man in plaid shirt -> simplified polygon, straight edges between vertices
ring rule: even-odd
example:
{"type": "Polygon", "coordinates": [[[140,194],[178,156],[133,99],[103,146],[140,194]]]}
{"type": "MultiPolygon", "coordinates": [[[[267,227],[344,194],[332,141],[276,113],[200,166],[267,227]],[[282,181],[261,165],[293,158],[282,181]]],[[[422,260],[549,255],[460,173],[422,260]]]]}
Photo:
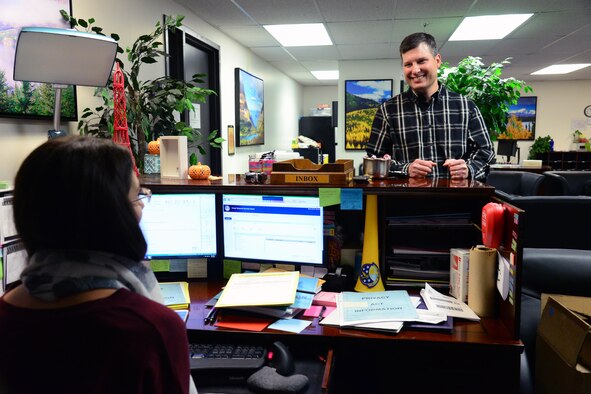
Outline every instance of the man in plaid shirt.
{"type": "Polygon", "coordinates": [[[474,179],[484,181],[488,173],[489,165],[495,158],[493,146],[481,113],[472,101],[439,85],[436,75],[441,62],[434,37],[426,33],[415,33],[405,37],[400,46],[404,77],[410,89],[383,103],[377,110],[366,151],[369,156],[383,157],[386,153],[393,158],[392,170],[401,171],[412,177],[448,177],[454,179],[474,179]]]}

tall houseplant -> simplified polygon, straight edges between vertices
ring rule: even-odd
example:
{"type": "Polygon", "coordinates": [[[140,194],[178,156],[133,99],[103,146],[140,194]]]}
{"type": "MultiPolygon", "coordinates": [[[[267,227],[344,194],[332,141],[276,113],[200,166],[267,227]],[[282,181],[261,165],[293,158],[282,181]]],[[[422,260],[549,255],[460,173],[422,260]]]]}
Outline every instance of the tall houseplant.
{"type": "Polygon", "coordinates": [[[496,140],[499,135],[506,131],[507,117],[509,106],[517,103],[522,91],[526,94],[534,90],[524,82],[511,77],[507,78],[501,77],[504,66],[510,63],[509,58],[499,63],[495,63],[485,66],[480,57],[469,56],[460,61],[457,66],[452,67],[446,62],[441,65],[438,76],[440,82],[450,90],[461,94],[471,99],[480,109],[492,140],[496,140]]]}
{"type": "MultiPolygon", "coordinates": [[[[131,48],[122,49],[118,47],[118,54],[126,53],[129,69],[125,69],[125,64],[118,56],[116,60],[124,72],[126,93],[127,117],[130,139],[138,167],[143,167],[143,159],[147,151],[147,141],[155,140],[162,135],[185,135],[201,153],[206,154],[200,143],[201,131],[190,127],[184,122],[175,120],[175,112],[195,111],[193,103],[204,103],[214,91],[198,86],[203,83],[202,74],[195,74],[188,82],[165,76],[151,80],[140,81],[139,76],[142,65],[156,63],[158,58],[167,54],[161,50],[163,43],[157,40],[169,29],[173,30],[182,26],[183,16],[167,16],[164,23],[157,22],[153,31],[136,39],[131,48]]],[[[102,104],[94,108],[84,108],[78,126],[81,133],[110,138],[113,134],[113,101],[112,80],[107,88],[98,88],[94,94],[102,98],[102,104]]],[[[81,28],[104,36],[102,28],[95,25],[95,18],[78,19],[61,10],[62,17],[71,23],[74,28],[81,28]]],[[[224,140],[218,136],[218,130],[208,132],[207,141],[213,148],[219,148],[224,140]]],[[[112,38],[119,42],[119,34],[111,33],[112,38]]]]}

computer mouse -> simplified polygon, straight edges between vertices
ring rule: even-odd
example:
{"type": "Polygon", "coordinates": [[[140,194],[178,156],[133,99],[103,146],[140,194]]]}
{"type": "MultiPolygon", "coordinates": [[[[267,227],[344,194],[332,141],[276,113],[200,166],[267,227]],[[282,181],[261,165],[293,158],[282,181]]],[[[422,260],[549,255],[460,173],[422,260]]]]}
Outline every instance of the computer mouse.
{"type": "Polygon", "coordinates": [[[276,372],[284,376],[288,376],[292,375],[295,369],[295,363],[292,355],[288,348],[281,342],[275,341],[272,345],[268,352],[269,362],[269,367],[275,368],[276,372]]]}

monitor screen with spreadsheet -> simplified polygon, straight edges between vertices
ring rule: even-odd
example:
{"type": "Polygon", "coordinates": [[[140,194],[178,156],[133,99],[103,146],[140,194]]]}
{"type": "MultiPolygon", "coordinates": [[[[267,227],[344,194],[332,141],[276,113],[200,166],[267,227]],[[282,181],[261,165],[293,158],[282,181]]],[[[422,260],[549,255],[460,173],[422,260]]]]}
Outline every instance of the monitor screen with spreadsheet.
{"type": "Polygon", "coordinates": [[[222,212],[224,257],[244,260],[275,263],[310,264],[323,265],[324,240],[323,227],[323,211],[318,197],[310,196],[245,195],[223,194],[222,199],[222,212]]]}
{"type": "Polygon", "coordinates": [[[217,252],[216,231],[216,201],[215,194],[191,193],[187,194],[153,194],[150,201],[145,204],[140,225],[148,245],[146,259],[167,258],[186,258],[215,257],[217,252]]]}

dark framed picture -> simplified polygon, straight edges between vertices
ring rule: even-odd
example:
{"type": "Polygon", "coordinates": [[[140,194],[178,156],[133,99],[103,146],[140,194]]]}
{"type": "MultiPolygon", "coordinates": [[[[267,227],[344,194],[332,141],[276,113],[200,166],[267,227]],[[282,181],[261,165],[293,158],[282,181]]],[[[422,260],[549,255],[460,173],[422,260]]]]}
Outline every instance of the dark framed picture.
{"type": "Polygon", "coordinates": [[[391,98],[393,93],[393,79],[381,79],[377,80],[345,80],[345,150],[364,150],[368,141],[374,117],[379,106],[384,102],[391,98]]]}
{"type": "Polygon", "coordinates": [[[264,91],[263,80],[239,68],[235,68],[235,85],[236,105],[235,124],[238,125],[238,137],[236,140],[236,146],[260,145],[264,144],[264,91]]]}
{"type": "MultiPolygon", "coordinates": [[[[55,89],[49,84],[17,81],[13,81],[15,53],[19,34],[22,27],[42,27],[71,28],[70,24],[63,19],[59,11],[63,9],[71,13],[71,0],[29,0],[27,1],[10,1],[4,2],[0,16],[0,117],[14,117],[26,119],[53,119],[55,89]]],[[[76,91],[75,86],[69,86],[62,90],[61,105],[61,119],[67,121],[77,121],[76,91]]],[[[41,63],[38,67],[44,67],[41,63]]]]}
{"type": "Polygon", "coordinates": [[[519,97],[517,104],[509,106],[507,126],[505,131],[498,136],[498,139],[523,140],[534,140],[535,138],[537,103],[537,96],[532,96],[530,97],[519,97]]]}

